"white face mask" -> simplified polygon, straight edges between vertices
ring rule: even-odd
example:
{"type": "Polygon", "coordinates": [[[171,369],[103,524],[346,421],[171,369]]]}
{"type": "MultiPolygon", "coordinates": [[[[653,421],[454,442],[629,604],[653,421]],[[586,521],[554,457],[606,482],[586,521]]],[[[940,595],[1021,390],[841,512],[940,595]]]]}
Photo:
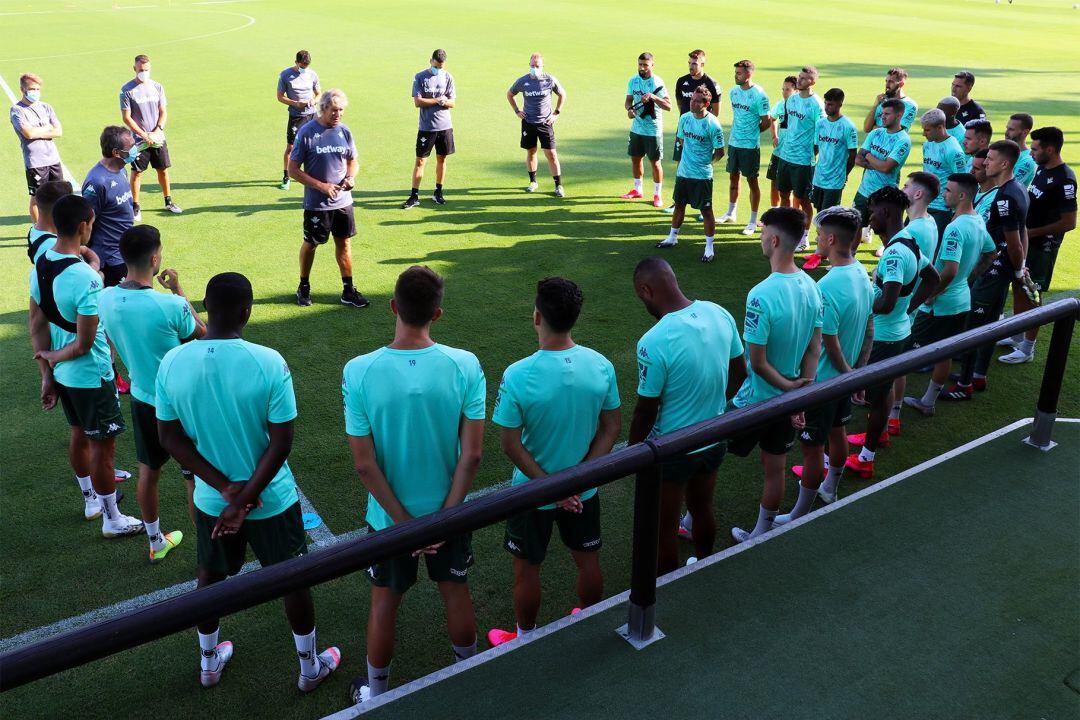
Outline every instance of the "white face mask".
{"type": "Polygon", "coordinates": [[[145,82],[149,81],[150,77],[150,71],[146,70],[147,71],[141,71],[136,74],[137,79],[141,82],[145,82]]]}

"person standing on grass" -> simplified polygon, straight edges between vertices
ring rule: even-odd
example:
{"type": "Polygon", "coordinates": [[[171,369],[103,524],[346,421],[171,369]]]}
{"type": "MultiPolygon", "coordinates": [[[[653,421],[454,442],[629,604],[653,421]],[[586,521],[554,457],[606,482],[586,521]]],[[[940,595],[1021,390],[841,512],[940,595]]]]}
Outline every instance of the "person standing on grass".
{"type": "Polygon", "coordinates": [[[23,73],[19,81],[22,98],[12,106],[9,114],[11,123],[19,140],[23,156],[27,186],[30,198],[29,213],[32,223],[37,223],[40,218],[39,210],[35,197],[36,191],[43,183],[63,180],[63,168],[55,139],[63,136],[63,129],[53,107],[41,100],[42,79],[34,73],[23,73]]]}
{"type": "Polygon", "coordinates": [[[456,88],[453,76],[445,69],[447,55],[445,50],[436,49],[431,56],[429,67],[414,76],[411,93],[414,104],[419,110],[419,127],[417,135],[411,194],[400,208],[407,210],[420,205],[419,192],[427,159],[434,149],[436,156],[436,182],[432,200],[438,205],[444,205],[446,201],[443,194],[447,158],[456,151],[450,110],[456,106],[456,88]]]}
{"type": "Polygon", "coordinates": [[[985,149],[976,151],[969,159],[971,173],[980,185],[974,201],[974,207],[985,223],[989,221],[992,207],[998,189],[993,179],[989,178],[986,173],[986,160],[989,152],[985,149]]]}
{"type": "MultiPolygon", "coordinates": [[[[52,217],[52,210],[55,204],[60,198],[74,193],[70,181],[56,180],[40,184],[35,196],[39,213],[38,219],[27,232],[27,255],[32,265],[36,264],[38,258],[55,245],[57,236],[55,224],[52,217]]],[[[85,245],[79,248],[81,258],[95,271],[100,270],[100,260],[96,254],[85,245]]]]}
{"type": "Polygon", "coordinates": [[[538,188],[536,177],[538,167],[537,156],[537,143],[544,152],[553,179],[555,196],[561,198],[565,196],[561,175],[561,169],[557,153],[554,126],[561,112],[566,99],[566,92],[556,78],[544,72],[543,55],[534,52],[530,58],[530,69],[528,74],[518,78],[507,92],[507,99],[514,112],[521,120],[521,148],[527,150],[526,166],[530,181],[525,191],[533,194],[538,188]],[[524,98],[523,108],[518,107],[516,97],[520,93],[524,98]],[[555,108],[551,107],[551,94],[558,96],[555,108]]]}
{"type": "Polygon", "coordinates": [[[631,157],[633,188],[620,197],[625,200],[640,199],[644,196],[643,184],[644,158],[648,157],[651,165],[654,184],[652,203],[655,208],[662,208],[663,117],[661,113],[671,111],[671,99],[662,79],[653,73],[654,61],[652,53],[644,52],[638,56],[638,72],[628,83],[624,104],[627,116],[632,121],[629,133],[627,154],[631,157]]]}
{"type": "Polygon", "coordinates": [[[1026,189],[1030,188],[1037,168],[1037,164],[1027,143],[1028,137],[1034,125],[1034,118],[1028,113],[1014,113],[1008,120],[1005,131],[1005,138],[1014,142],[1019,146],[1021,152],[1014,171],[1014,177],[1026,189]]]}
{"type": "Polygon", "coordinates": [[[277,86],[277,101],[288,106],[288,120],[286,130],[283,177],[278,189],[285,190],[289,188],[290,182],[288,167],[289,160],[297,134],[301,126],[315,117],[320,91],[319,77],[315,71],[310,69],[311,57],[307,50],[301,50],[296,53],[295,64],[285,69],[279,74],[277,86]]]}
{"type": "Polygon", "coordinates": [[[895,66],[887,71],[885,79],[885,91],[877,96],[870,111],[864,120],[863,129],[864,133],[870,133],[876,128],[888,127],[883,116],[884,103],[889,100],[899,100],[903,105],[903,109],[900,114],[900,126],[905,132],[909,132],[918,117],[918,103],[904,93],[904,88],[908,76],[906,70],[895,66]]]}
{"type": "MultiPolygon", "coordinates": [[[[120,248],[129,273],[123,282],[102,292],[99,311],[102,326],[131,375],[131,413],[139,469],[137,499],[150,545],[149,557],[152,564],[159,562],[184,539],[180,530],[162,534],[160,527],[158,486],[162,468],[170,457],[158,438],[155,408],[155,382],[161,360],[170,349],[205,335],[206,327],[182,290],[176,269],[162,269],[162,245],[158,229],[148,224],[128,229],[121,238],[120,248]],[[167,295],[153,291],[154,279],[172,293],[167,295]]],[[[189,486],[189,506],[195,483],[192,476],[189,486]]]]}
{"type": "Polygon", "coordinates": [[[993,131],[991,123],[984,119],[970,120],[965,126],[964,139],[962,145],[965,153],[968,157],[968,171],[972,171],[971,163],[976,154],[987,150],[993,138],[993,131]]]}
{"type": "Polygon", "coordinates": [[[965,127],[957,118],[960,105],[958,100],[954,97],[950,95],[942,98],[936,107],[944,113],[946,120],[945,124],[946,132],[958,142],[963,149],[965,127]]]}
{"type": "Polygon", "coordinates": [[[792,204],[803,211],[806,224],[796,252],[802,251],[809,246],[808,235],[810,219],[813,209],[810,199],[812,187],[815,136],[818,121],[825,113],[821,98],[812,91],[819,75],[816,66],[806,66],[799,72],[797,86],[798,92],[785,100],[784,111],[787,129],[787,136],[782,147],[777,150],[780,158],[777,168],[777,186],[782,196],[790,192],[794,199],[792,204]]]}
{"type": "Polygon", "coordinates": [[[143,524],[136,518],[124,515],[118,510],[114,461],[116,437],[126,429],[118,398],[108,344],[98,315],[102,283],[100,276],[81,259],[80,248],[89,242],[95,220],[93,205],[86,199],[75,194],[58,199],[53,208],[53,220],[57,229],[56,244],[39,257],[30,276],[29,326],[31,342],[41,377],[41,409],[48,411],[61,404],[71,429],[68,456],[84,499],[84,516],[87,521],[102,517],[102,535],[107,538],[125,537],[143,532],[143,524]]]}
{"type": "MultiPolygon", "coordinates": [[[[709,108],[710,113],[718,117],[720,105],[720,91],[714,79],[705,72],[706,55],[704,50],[696,49],[689,53],[688,60],[688,74],[679,77],[676,82],[674,95],[678,109],[679,118],[689,112],[692,99],[698,87],[703,85],[707,87],[715,101],[709,108]]],[[[682,151],[682,144],[676,136],[672,156],[676,163],[680,162],[682,151]]],[[[669,213],[674,212],[674,203],[663,211],[669,213]]]]}
{"type": "MultiPolygon", "coordinates": [[[[648,257],[636,266],[633,279],[635,292],[648,313],[658,320],[637,342],[638,379],[637,400],[627,442],[630,446],[723,414],[728,400],[746,375],[737,325],[729,312],[714,303],[686,298],[670,265],[660,257],[648,257]]],[[[692,530],[695,560],[711,554],[715,543],[716,523],[713,508],[713,495],[717,472],[727,450],[723,440],[665,461],[658,466],[661,485],[657,575],[662,575],[678,568],[679,515],[684,502],[689,511],[684,523],[692,530]]]]}
{"type": "MultiPolygon", "coordinates": [[[[883,101],[881,119],[883,125],[870,131],[856,156],[855,164],[865,169],[854,200],[854,206],[862,215],[864,243],[869,241],[869,216],[868,199],[871,194],[886,186],[897,187],[901,170],[906,162],[911,150],[910,136],[900,126],[904,105],[900,100],[895,98],[883,101]]],[[[876,254],[880,257],[883,247],[876,254]]]]}
{"type": "MultiPolygon", "coordinates": [[[[307,553],[307,546],[296,482],[288,463],[297,413],[291,373],[282,356],[272,349],[243,340],[243,332],[251,316],[253,297],[251,283],[240,273],[228,272],[213,276],[206,286],[207,332],[202,339],[172,348],[161,361],[155,384],[155,406],[160,443],[178,463],[194,472],[198,566],[198,587],[203,588],[225,580],[241,571],[249,545],[263,568],[307,553]]],[[[314,607],[310,590],[305,588],[283,596],[284,609],[293,634],[299,665],[298,688],[305,693],[315,689],[340,665],[341,653],[335,646],[317,653],[314,607]]],[[[207,688],[217,685],[233,652],[232,641],[219,642],[219,620],[211,619],[197,625],[201,655],[200,683],[207,688]]]]}
{"type": "Polygon", "coordinates": [[[947,207],[944,196],[948,180],[954,174],[966,172],[967,158],[960,144],[948,132],[946,126],[946,114],[937,107],[924,114],[921,119],[922,129],[925,140],[922,146],[923,164],[923,172],[930,173],[937,177],[940,193],[929,203],[928,212],[936,224],[938,239],[942,238],[946,227],[953,220],[953,212],[947,207]]]}
{"type": "MultiPolygon", "coordinates": [[[[553,277],[538,282],[533,321],[541,348],[536,353],[509,366],[504,373],[491,420],[500,427],[503,451],[515,466],[512,483],[539,482],[548,475],[609,453],[621,431],[620,400],[614,367],[603,355],[575,343],[571,334],[584,300],[579,287],[568,279],[553,277]]],[[[599,560],[601,541],[600,499],[595,488],[551,504],[525,511],[507,520],[503,546],[514,556],[513,601],[517,632],[492,629],[487,634],[492,647],[534,632],[541,602],[540,572],[555,525],[576,563],[579,609],[600,602],[604,586],[599,560]]]]}
{"type": "Polygon", "coordinates": [[[795,91],[798,80],[797,76],[787,76],[782,83],[782,98],[775,103],[769,113],[771,123],[770,128],[773,148],[765,177],[770,181],[770,207],[791,206],[790,193],[780,194],[777,183],[777,169],[780,158],[780,150],[786,135],[787,123],[784,107],[787,100],[795,91]]]}
{"type": "MultiPolygon", "coordinates": [[[[811,204],[818,213],[832,207],[840,205],[844,188],[851,171],[855,165],[855,159],[858,148],[858,132],[853,122],[841,113],[845,95],[841,88],[832,88],[824,94],[825,116],[818,119],[815,131],[814,144],[817,160],[814,168],[811,195],[811,204]]],[[[822,245],[817,243],[814,251],[805,258],[802,268],[806,272],[816,269],[824,258],[816,249],[822,245]]]]}
{"type": "MultiPolygon", "coordinates": [[[[428,267],[413,266],[398,276],[389,310],[395,315],[394,340],[388,345],[347,362],[342,379],[346,431],[356,470],[368,494],[366,523],[375,532],[463,503],[480,465],[486,407],[486,381],[479,362],[473,353],[436,343],[431,337],[431,325],[442,316],[443,279],[428,267]]],[[[455,662],[474,656],[477,644],[475,614],[467,580],[473,557],[471,533],[464,533],[371,566],[367,571],[372,590],[367,632],[367,674],[353,678],[350,695],[356,704],[388,690],[398,610],[406,592],[416,581],[421,556],[443,600],[455,662]]]]}
{"type": "Polygon", "coordinates": [[[298,133],[289,161],[289,174],[304,186],[304,206],[303,239],[299,255],[300,281],[296,292],[297,304],[304,308],[312,305],[310,277],[316,250],[333,236],[335,247],[335,256],[341,275],[343,287],[340,304],[357,308],[366,308],[370,303],[353,285],[351,245],[350,238],[356,235],[352,191],[359,165],[356,146],[351,130],[341,121],[349,102],[346,95],[339,89],[331,89],[320,95],[318,115],[315,120],[304,125],[298,133]]]}
{"type": "Polygon", "coordinates": [[[960,71],[955,74],[951,86],[951,94],[959,103],[956,117],[960,124],[966,126],[968,122],[975,120],[986,120],[987,116],[982,106],[970,97],[970,92],[975,83],[975,75],[968,71],[960,71]]]}
{"type": "Polygon", "coordinates": [[[770,126],[769,99],[765,91],[751,80],[755,67],[751,60],[745,59],[735,63],[735,86],[729,91],[729,99],[732,110],[732,121],[726,169],[729,175],[729,203],[727,212],[717,221],[723,223],[735,223],[740,177],[745,177],[750,191],[750,220],[740,233],[746,237],[756,233],[757,219],[761,195],[758,179],[760,168],[760,134],[770,126]]]}
{"type": "Polygon", "coordinates": [[[183,213],[182,209],[173,202],[169,174],[171,161],[164,133],[167,119],[167,104],[165,91],[161,84],[151,79],[151,63],[148,56],[140,54],[134,60],[135,77],[121,87],[120,94],[120,108],[123,122],[139,140],[140,150],[137,157],[131,164],[131,184],[134,221],[141,221],[140,197],[141,175],[149,166],[154,168],[163,194],[165,211],[175,214],[183,213]]]}
{"type": "MultiPolygon", "coordinates": [[[[795,264],[794,255],[805,230],[805,214],[796,208],[774,208],[764,214],[761,248],[771,267],[771,274],[748,292],[743,335],[749,369],[747,377],[732,401],[733,406],[740,409],[775,397],[813,382],[818,369],[823,322],[823,306],[820,287],[795,264]]],[[[796,428],[803,418],[799,414],[776,419],[762,427],[738,434],[728,440],[728,450],[740,457],[746,457],[759,446],[764,478],[757,522],[751,532],[734,526],[730,533],[737,543],[758,537],[772,530],[784,494],[786,455],[794,444],[796,428]]]]}

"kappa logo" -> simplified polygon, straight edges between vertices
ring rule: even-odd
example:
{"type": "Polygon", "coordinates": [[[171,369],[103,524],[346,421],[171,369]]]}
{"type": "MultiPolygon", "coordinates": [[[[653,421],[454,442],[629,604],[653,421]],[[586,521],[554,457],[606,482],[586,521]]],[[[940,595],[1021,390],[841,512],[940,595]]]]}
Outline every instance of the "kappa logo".
{"type": "Polygon", "coordinates": [[[638,355],[643,358],[647,358],[649,357],[646,346],[641,346],[638,351],[638,355]]]}
{"type": "Polygon", "coordinates": [[[113,181],[110,181],[110,187],[115,187],[117,186],[117,182],[115,180],[111,180],[113,181]]]}
{"type": "Polygon", "coordinates": [[[521,552],[520,548],[511,540],[507,540],[506,545],[509,550],[521,552]]]}
{"type": "Polygon", "coordinates": [[[809,441],[811,440],[811,436],[809,432],[807,431],[803,431],[800,435],[801,440],[809,441]]]}
{"type": "Polygon", "coordinates": [[[427,143],[427,138],[425,137],[421,137],[420,140],[420,144],[423,145],[427,143]]]}
{"type": "Polygon", "coordinates": [[[751,299],[750,305],[751,307],[760,309],[762,307],[760,302],[758,298],[756,297],[755,297],[751,299]]]}
{"type": "Polygon", "coordinates": [[[90,290],[95,290],[99,288],[100,287],[99,282],[97,279],[91,281],[90,286],[90,290]]]}
{"type": "Polygon", "coordinates": [[[107,427],[106,432],[110,432],[109,433],[118,431],[122,429],[120,425],[115,423],[109,423],[107,427]]]}

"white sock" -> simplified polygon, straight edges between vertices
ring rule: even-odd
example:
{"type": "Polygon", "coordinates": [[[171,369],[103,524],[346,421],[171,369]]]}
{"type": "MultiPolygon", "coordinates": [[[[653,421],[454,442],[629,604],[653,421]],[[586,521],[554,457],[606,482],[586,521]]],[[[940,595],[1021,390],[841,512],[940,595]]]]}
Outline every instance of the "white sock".
{"type": "Polygon", "coordinates": [[[102,503],[103,515],[103,520],[107,522],[115,522],[119,519],[120,515],[117,503],[115,491],[107,495],[103,494],[97,496],[102,503]]]}
{"type": "Polygon", "coordinates": [[[641,193],[643,187],[643,178],[634,178],[634,189],[641,193]]]}
{"type": "Polygon", "coordinates": [[[660,196],[662,192],[662,183],[658,182],[654,182],[654,195],[660,196]]]}
{"type": "Polygon", "coordinates": [[[218,643],[219,632],[220,628],[211,633],[205,634],[198,632],[199,643],[201,652],[201,670],[211,670],[215,668],[214,655],[214,650],[218,643]]]}
{"type": "Polygon", "coordinates": [[[1026,355],[1030,355],[1033,354],[1036,341],[1032,340],[1028,340],[1025,338],[1020,342],[1019,347],[1020,351],[1026,355]]]}
{"type": "Polygon", "coordinates": [[[899,420],[900,418],[901,409],[903,405],[902,401],[898,402],[895,402],[890,410],[889,419],[899,420]]]}
{"type": "Polygon", "coordinates": [[[90,501],[96,499],[97,496],[93,488],[90,476],[82,477],[76,475],[76,479],[85,500],[90,501]]]}
{"type": "Polygon", "coordinates": [[[985,374],[973,373],[973,377],[974,379],[978,379],[985,380],[987,376],[985,374]]]}
{"type": "Polygon", "coordinates": [[[799,495],[796,503],[789,515],[792,520],[796,519],[805,515],[811,510],[816,494],[816,490],[807,488],[799,484],[799,495]]]}
{"type": "Polygon", "coordinates": [[[871,462],[874,460],[876,453],[875,451],[870,451],[865,445],[860,452],[859,456],[859,460],[863,462],[871,462]]]}
{"type": "Polygon", "coordinates": [[[152,522],[143,521],[146,533],[149,540],[151,549],[156,551],[161,549],[166,545],[165,540],[160,530],[160,518],[152,522]]]}
{"type": "Polygon", "coordinates": [[[314,628],[309,634],[301,635],[293,633],[294,641],[300,666],[300,673],[309,678],[313,678],[317,676],[320,670],[320,662],[317,656],[316,647],[316,633],[314,628]]]}
{"type": "Polygon", "coordinates": [[[831,495],[835,494],[843,472],[843,468],[842,466],[838,468],[829,467],[825,479],[822,484],[822,489],[827,493],[831,495]]]}
{"type": "Polygon", "coordinates": [[[684,528],[688,532],[692,532],[693,518],[688,510],[683,516],[680,522],[680,526],[684,528]]]}
{"type": "Polygon", "coordinates": [[[706,251],[705,249],[706,254],[711,255],[713,254],[714,236],[706,236],[705,240],[706,244],[706,251]]]}
{"type": "Polygon", "coordinates": [[[1013,343],[1018,345],[1025,340],[1025,335],[1022,333],[1010,337],[1013,343]]]}
{"type": "Polygon", "coordinates": [[[767,510],[766,508],[759,506],[759,515],[756,526],[748,538],[754,538],[768,532],[773,529],[773,521],[779,511],[775,510],[767,510]]]}
{"type": "Polygon", "coordinates": [[[943,385],[930,380],[926,391],[921,400],[922,404],[933,407],[935,404],[943,385]]]}
{"type": "Polygon", "coordinates": [[[751,211],[749,218],[749,224],[756,225],[758,217],[758,211],[751,211]]]}
{"type": "Polygon", "coordinates": [[[384,668],[378,668],[367,661],[367,674],[369,689],[369,696],[374,697],[383,693],[388,690],[390,674],[390,666],[388,665],[384,668]]]}
{"type": "Polygon", "coordinates": [[[527,630],[522,628],[519,624],[516,628],[518,638],[525,638],[537,630],[535,625],[531,628],[527,630]]]}
{"type": "Polygon", "coordinates": [[[462,646],[452,645],[453,650],[455,657],[455,662],[459,662],[470,658],[476,654],[477,645],[475,641],[469,646],[462,646]]]}
{"type": "Polygon", "coordinates": [[[681,228],[676,228],[672,227],[669,232],[668,241],[672,242],[677,241],[681,228]]]}
{"type": "Polygon", "coordinates": [[[733,218],[735,217],[737,205],[736,203],[729,203],[727,214],[733,218]]]}

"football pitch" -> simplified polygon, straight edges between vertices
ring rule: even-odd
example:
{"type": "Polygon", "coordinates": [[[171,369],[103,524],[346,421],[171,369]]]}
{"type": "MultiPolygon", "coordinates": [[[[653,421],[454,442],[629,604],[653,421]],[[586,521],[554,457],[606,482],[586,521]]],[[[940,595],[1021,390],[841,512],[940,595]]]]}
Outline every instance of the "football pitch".
{"type": "MultiPolygon", "coordinates": [[[[947,94],[953,72],[967,68],[978,76],[973,95],[986,109],[1000,138],[1008,114],[1023,111],[1066,132],[1065,161],[1079,162],[1080,108],[1073,85],[1080,77],[1080,13],[1068,2],[937,2],[727,3],[548,2],[535,7],[466,1],[423,9],[394,3],[327,2],[303,8],[274,0],[184,3],[138,0],[129,3],[0,0],[0,77],[16,91],[19,73],[36,72],[65,129],[58,146],[66,164],[80,180],[98,159],[101,127],[120,122],[117,97],[136,53],[146,53],[168,94],[173,193],[185,214],[167,216],[151,172],[143,183],[143,220],[162,229],[166,266],[175,267],[193,300],[217,271],[241,271],[253,281],[256,303],[246,338],[278,349],[292,368],[299,409],[291,464],[305,496],[325,522],[311,537],[329,543],[361,528],[366,499],[346,446],[340,394],[341,369],[348,360],[390,341],[394,323],[387,305],[396,275],[413,263],[427,264],[446,277],[445,315],[432,330],[437,341],[475,351],[487,373],[489,411],[503,369],[536,349],[530,313],[537,279],[562,274],[582,286],[586,303],[574,337],[613,360],[628,424],[636,385],[635,342],[653,322],[633,295],[631,270],[666,233],[670,218],[647,205],[617,200],[630,186],[623,98],[639,52],[654,52],[657,74],[670,83],[685,72],[686,52],[700,46],[710,54],[706,70],[728,92],[733,62],[746,56],[759,65],[754,78],[776,100],[782,78],[808,63],[819,67],[818,93],[839,86],[848,94],[844,112],[859,125],[891,65],[909,70],[907,92],[926,110],[947,94]],[[298,308],[293,299],[301,234],[301,188],[279,191],[286,110],[273,99],[276,77],[302,47],[310,51],[324,88],[341,87],[351,99],[345,118],[359,144],[353,276],[373,305],[365,310],[344,309],[331,249],[319,250],[312,276],[313,307],[298,308]],[[429,164],[418,209],[398,210],[407,195],[417,120],[408,87],[435,47],[444,47],[459,90],[454,120],[458,153],[450,158],[445,207],[429,202],[434,173],[429,164]],[[556,130],[568,197],[556,200],[541,159],[541,192],[528,196],[517,120],[504,99],[507,87],[527,70],[532,51],[540,51],[569,94],[556,130]]],[[[195,575],[195,545],[177,465],[167,465],[161,482],[162,529],[183,529],[189,538],[160,566],[147,563],[145,538],[108,541],[82,515],[65,453],[67,429],[60,411],[42,413],[27,331],[26,196],[17,142],[11,133],[0,145],[0,351],[4,428],[0,451],[0,639],[70,627],[102,608],[147,601],[164,588],[178,593],[195,575]]],[[[195,632],[184,633],[5,694],[0,713],[27,717],[110,716],[168,707],[177,718],[204,715],[315,717],[342,708],[349,679],[364,669],[367,580],[355,575],[314,589],[320,643],[341,646],[344,666],[316,694],[301,697],[295,687],[296,660],[280,604],[274,603],[222,620],[222,636],[238,649],[220,688],[200,690],[195,632]]],[[[902,437],[877,462],[878,478],[887,478],[1032,413],[1049,335],[1044,331],[1034,364],[992,367],[989,392],[966,404],[940,407],[933,422],[906,415],[902,437]]],[[[689,219],[670,258],[688,296],[719,302],[741,320],[747,290],[769,272],[757,239],[738,235],[743,223],[717,227],[717,263],[701,265],[702,226],[689,219]]],[[[439,594],[426,582],[410,591],[400,617],[392,684],[399,685],[450,663],[439,594]]],[[[499,526],[475,534],[476,565],[470,577],[480,630],[512,626],[510,563],[499,526]]],[[[606,595],[619,594],[629,583],[632,483],[621,480],[602,489],[606,595]]],[[[720,529],[754,522],[761,481],[757,460],[729,458],[721,468],[715,500],[720,529]]],[[[574,604],[572,560],[554,547],[545,568],[541,624],[561,618],[574,604]]],[[[510,466],[489,423],[476,491],[498,486],[509,478],[510,466]]],[[[1078,293],[1080,252],[1070,236],[1060,252],[1052,295],[1078,293]]],[[[1080,357],[1072,348],[1059,415],[1080,417],[1080,357]]],[[[118,444],[117,465],[136,470],[131,432],[118,444]]],[[[718,170],[713,202],[724,208],[728,176],[718,170]]],[[[674,185],[674,163],[665,160],[665,200],[674,185]]],[[[842,497],[870,484],[845,476],[842,497]]],[[[918,130],[907,171],[920,168],[918,130]]],[[[902,611],[903,599],[886,597],[884,610],[902,611]]],[[[719,119],[729,129],[731,112],[725,96],[719,119]]],[[[745,221],[749,208],[744,185],[738,214],[745,221]]],[[[134,484],[121,508],[135,512],[134,484]]],[[[664,119],[669,149],[676,118],[664,119]]],[[[917,375],[909,386],[921,393],[925,380],[917,375]]],[[[858,170],[844,195],[851,202],[858,170]]]]}

